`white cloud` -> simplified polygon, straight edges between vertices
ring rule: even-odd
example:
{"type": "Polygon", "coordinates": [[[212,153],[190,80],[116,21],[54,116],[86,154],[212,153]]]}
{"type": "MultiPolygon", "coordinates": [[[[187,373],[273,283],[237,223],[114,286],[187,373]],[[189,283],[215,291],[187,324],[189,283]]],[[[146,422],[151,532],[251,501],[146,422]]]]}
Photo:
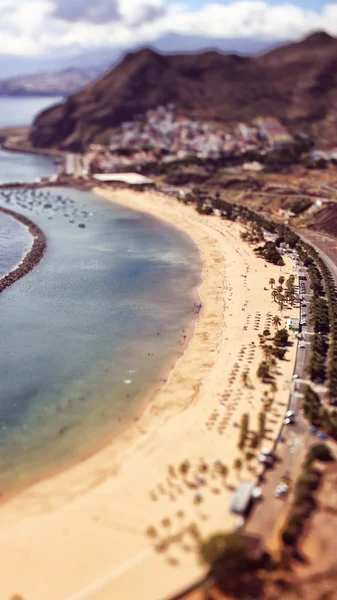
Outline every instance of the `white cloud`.
{"type": "Polygon", "coordinates": [[[225,5],[220,2],[207,2],[199,9],[190,9],[186,2],[165,5],[165,0],[70,0],[0,0],[0,53],[20,53],[29,55],[50,54],[59,48],[59,52],[66,53],[105,46],[122,47],[150,42],[167,33],[177,33],[187,35],[201,35],[207,37],[249,37],[274,40],[293,39],[317,29],[323,29],[332,34],[337,36],[337,2],[325,3],[320,12],[296,6],[296,0],[285,2],[280,0],[278,5],[269,5],[267,0],[235,0],[225,5]]]}

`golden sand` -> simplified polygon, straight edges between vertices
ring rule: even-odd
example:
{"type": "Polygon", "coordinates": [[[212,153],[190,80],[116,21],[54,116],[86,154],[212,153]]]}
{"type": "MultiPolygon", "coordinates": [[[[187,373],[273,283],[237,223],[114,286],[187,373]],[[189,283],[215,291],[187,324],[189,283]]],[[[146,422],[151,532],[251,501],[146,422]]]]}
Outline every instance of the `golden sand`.
{"type": "MultiPolygon", "coordinates": [[[[256,379],[256,370],[262,357],[258,336],[269,324],[270,315],[277,314],[276,304],[272,301],[268,281],[295,272],[289,259],[284,268],[266,265],[240,237],[241,225],[222,221],[216,217],[201,217],[193,209],[164,196],[126,191],[111,192],[100,188],[97,192],[109,200],[162,219],[184,231],[199,246],[204,266],[202,283],[199,290],[203,310],[186,351],[173,368],[166,382],[147,406],[141,419],[96,455],[71,469],[29,488],[0,508],[0,536],[1,598],[6,599],[19,592],[25,600],[135,600],[160,600],[181,589],[204,574],[195,552],[197,535],[235,527],[237,521],[229,511],[232,490],[241,478],[255,480],[258,463],[246,464],[240,474],[233,469],[233,461],[242,455],[238,449],[239,428],[233,426],[245,412],[250,414],[249,430],[257,430],[258,414],[263,408],[262,398],[267,387],[256,379]],[[221,477],[215,463],[220,460],[229,468],[228,478],[221,477]],[[243,387],[242,372],[248,370],[251,388],[243,387]],[[179,465],[187,459],[190,463],[186,474],[179,472],[179,465]]],[[[289,387],[285,382],[292,377],[296,347],[295,343],[287,355],[289,362],[281,362],[277,382],[278,388],[271,411],[267,413],[268,445],[277,437],[289,397],[289,387]]],[[[298,316],[295,309],[286,311],[286,315],[298,316]]]]}

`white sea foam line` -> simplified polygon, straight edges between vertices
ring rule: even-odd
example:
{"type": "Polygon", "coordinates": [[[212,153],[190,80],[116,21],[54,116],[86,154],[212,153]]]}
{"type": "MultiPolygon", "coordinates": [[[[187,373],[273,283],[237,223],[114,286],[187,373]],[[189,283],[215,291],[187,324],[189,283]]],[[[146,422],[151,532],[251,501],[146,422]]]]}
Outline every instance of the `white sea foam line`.
{"type": "Polygon", "coordinates": [[[122,575],[133,567],[140,563],[148,556],[152,553],[152,548],[147,548],[137,554],[126,561],[121,565],[117,567],[111,572],[105,575],[101,578],[97,580],[85,588],[66,598],[65,600],[85,600],[102,589],[108,585],[114,580],[122,575]]]}

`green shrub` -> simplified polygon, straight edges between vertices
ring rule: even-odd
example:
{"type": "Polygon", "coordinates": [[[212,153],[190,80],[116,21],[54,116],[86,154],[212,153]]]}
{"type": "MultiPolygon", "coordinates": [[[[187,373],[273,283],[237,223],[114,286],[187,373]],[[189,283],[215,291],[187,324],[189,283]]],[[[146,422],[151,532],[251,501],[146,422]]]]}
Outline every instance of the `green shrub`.
{"type": "Polygon", "coordinates": [[[318,460],[324,462],[328,462],[333,460],[333,457],[329,448],[327,445],[322,443],[323,444],[318,444],[310,448],[308,459],[312,461],[313,460],[318,460]]]}

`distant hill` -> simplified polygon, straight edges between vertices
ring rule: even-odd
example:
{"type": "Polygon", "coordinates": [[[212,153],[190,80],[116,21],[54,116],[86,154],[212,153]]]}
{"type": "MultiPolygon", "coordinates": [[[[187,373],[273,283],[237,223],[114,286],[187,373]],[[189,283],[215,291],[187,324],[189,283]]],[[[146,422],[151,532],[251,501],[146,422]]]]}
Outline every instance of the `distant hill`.
{"type": "Polygon", "coordinates": [[[160,104],[174,103],[184,114],[201,119],[216,119],[224,121],[250,120],[258,115],[276,116],[289,123],[317,121],[323,118],[337,107],[337,39],[322,32],[318,32],[297,43],[288,44],[258,56],[252,57],[209,51],[196,54],[160,54],[148,48],[127,54],[121,62],[97,81],[72,96],[62,105],[57,105],[38,116],[31,131],[31,142],[38,147],[58,147],[80,150],[93,141],[101,140],[105,132],[134,116],[160,104]]]}
{"type": "MultiPolygon", "coordinates": [[[[35,75],[39,73],[47,73],[76,68],[82,70],[89,68],[102,68],[101,72],[121,59],[128,49],[124,47],[105,46],[75,54],[63,56],[58,52],[52,55],[30,56],[7,54],[0,54],[0,78],[5,79],[27,75],[35,75]]],[[[202,36],[184,35],[169,33],[147,44],[160,52],[194,52],[212,48],[225,52],[232,52],[251,55],[261,53],[281,43],[251,38],[210,38],[202,36]]],[[[137,45],[133,50],[138,50],[137,45]]]]}
{"type": "Polygon", "coordinates": [[[31,74],[0,80],[0,96],[37,96],[68,96],[82,88],[99,77],[105,69],[103,67],[97,68],[93,68],[81,69],[71,68],[61,71],[47,73],[31,74]]]}

